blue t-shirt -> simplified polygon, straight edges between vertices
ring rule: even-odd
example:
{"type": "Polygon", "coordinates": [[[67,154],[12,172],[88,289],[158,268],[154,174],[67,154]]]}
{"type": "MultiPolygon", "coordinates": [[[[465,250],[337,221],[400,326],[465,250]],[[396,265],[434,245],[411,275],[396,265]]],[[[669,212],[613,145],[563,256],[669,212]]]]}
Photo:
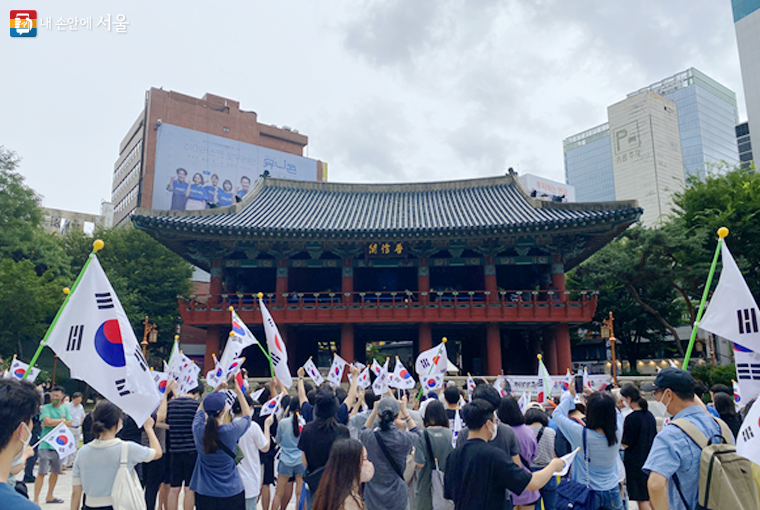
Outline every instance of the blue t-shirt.
{"type": "MultiPolygon", "coordinates": [[[[203,438],[206,421],[206,413],[202,410],[198,410],[195,415],[193,423],[193,436],[198,455],[190,484],[190,489],[205,496],[216,497],[229,497],[234,496],[244,491],[244,487],[232,456],[220,448],[213,454],[204,454],[203,438]]],[[[227,424],[220,425],[218,431],[219,440],[233,453],[235,453],[238,442],[250,425],[251,419],[248,415],[241,419],[227,424]]]]}
{"type": "Polygon", "coordinates": [[[706,407],[709,413],[716,418],[720,418],[720,416],[716,409],[711,405],[706,405],[706,407]]]}
{"type": "Polygon", "coordinates": [[[16,490],[5,483],[0,483],[0,501],[2,501],[2,506],[3,510],[40,510],[39,506],[15,491],[16,490]]]}
{"type": "Polygon", "coordinates": [[[190,199],[200,201],[206,201],[206,191],[203,187],[195,185],[190,185],[190,193],[188,197],[190,199]]]}
{"type": "Polygon", "coordinates": [[[299,438],[294,435],[293,428],[293,416],[289,416],[281,421],[278,425],[277,429],[276,440],[281,447],[280,462],[289,467],[298,466],[302,464],[302,458],[301,451],[298,447],[299,438]]]}
{"type": "MultiPolygon", "coordinates": [[[[642,469],[647,475],[654,471],[668,479],[668,491],[669,509],[674,510],[686,510],[693,509],[697,507],[701,450],[681,429],[671,423],[665,426],[655,438],[648,456],[642,469]],[[674,474],[678,476],[680,487],[689,504],[689,509],[685,507],[672,478],[674,474]]],[[[683,418],[695,425],[706,437],[718,440],[713,436],[721,434],[720,427],[715,419],[709,414],[704,412],[699,404],[684,409],[674,416],[671,421],[683,418]]]]}
{"type": "Polygon", "coordinates": [[[217,197],[220,207],[230,206],[233,202],[233,192],[227,192],[221,189],[217,190],[217,197]]]}
{"type": "Polygon", "coordinates": [[[188,185],[187,181],[180,183],[176,178],[173,182],[172,201],[171,210],[183,210],[185,206],[186,199],[185,195],[188,185]]]}
{"type": "Polygon", "coordinates": [[[214,196],[215,194],[215,189],[217,192],[217,196],[220,191],[222,190],[220,188],[216,188],[211,185],[209,185],[204,187],[206,194],[206,201],[213,203],[216,201],[214,196]]]}
{"type": "Polygon", "coordinates": [[[246,190],[240,189],[239,191],[238,189],[237,196],[239,196],[241,198],[243,198],[246,194],[246,190]]]}

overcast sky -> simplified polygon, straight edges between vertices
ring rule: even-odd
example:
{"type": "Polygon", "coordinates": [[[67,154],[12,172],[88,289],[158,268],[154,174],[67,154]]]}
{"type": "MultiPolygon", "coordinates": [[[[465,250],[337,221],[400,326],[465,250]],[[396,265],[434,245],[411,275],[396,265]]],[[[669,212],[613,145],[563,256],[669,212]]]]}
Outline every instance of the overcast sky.
{"type": "Polygon", "coordinates": [[[736,92],[742,121],[746,115],[730,0],[643,0],[635,2],[545,0],[231,1],[220,2],[135,0],[128,2],[26,0],[9,7],[37,9],[39,18],[53,18],[51,31],[39,26],[37,39],[0,37],[4,74],[1,84],[0,144],[19,153],[27,183],[44,196],[44,206],[98,213],[101,199],[110,200],[112,173],[120,142],[141,110],[145,91],[153,85],[197,97],[209,92],[240,101],[241,109],[257,111],[261,123],[292,126],[309,136],[308,156],[328,162],[330,181],[398,182],[438,180],[498,175],[510,168],[564,181],[562,139],[606,121],[606,106],[624,98],[627,93],[694,66],[736,92]],[[125,35],[94,26],[104,15],[125,15],[130,24],[125,35]],[[57,31],[56,21],[76,17],[92,18],[92,30],[57,31]]]}

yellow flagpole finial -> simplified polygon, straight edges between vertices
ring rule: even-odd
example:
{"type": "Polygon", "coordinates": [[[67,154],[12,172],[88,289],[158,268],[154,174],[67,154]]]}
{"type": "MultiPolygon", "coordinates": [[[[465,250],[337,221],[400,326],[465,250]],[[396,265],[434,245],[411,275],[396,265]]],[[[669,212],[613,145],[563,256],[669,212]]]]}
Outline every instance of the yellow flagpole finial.
{"type": "Polygon", "coordinates": [[[397,355],[394,357],[397,359],[399,359],[399,356],[397,355]]]}
{"type": "Polygon", "coordinates": [[[234,312],[234,308],[233,306],[229,306],[228,310],[232,312],[233,310],[234,312]]]}
{"type": "Polygon", "coordinates": [[[542,358],[542,354],[538,354],[537,357],[540,361],[542,358]]]}
{"type": "Polygon", "coordinates": [[[234,335],[234,331],[230,331],[229,336],[229,337],[233,337],[234,335]]]}
{"type": "Polygon", "coordinates": [[[445,337],[442,338],[442,343],[446,343],[447,342],[447,338],[445,337]]]}
{"type": "Polygon", "coordinates": [[[467,372],[468,377],[472,375],[468,372],[468,374],[467,372]]]}
{"type": "Polygon", "coordinates": [[[723,239],[729,235],[729,229],[725,227],[722,227],[718,229],[717,233],[720,238],[723,239]]]}
{"type": "Polygon", "coordinates": [[[17,357],[17,356],[15,353],[13,357],[15,360],[17,357]]]}
{"type": "Polygon", "coordinates": [[[179,340],[179,335],[175,335],[174,338],[175,342],[177,340],[179,340]]]}
{"type": "Polygon", "coordinates": [[[154,368],[152,367],[149,369],[152,371],[154,371],[154,368]]]}
{"type": "Polygon", "coordinates": [[[104,248],[104,243],[102,240],[98,239],[93,242],[93,251],[96,252],[97,252],[104,248]]]}
{"type": "Polygon", "coordinates": [[[262,292],[259,292],[257,295],[257,296],[259,299],[263,299],[264,295],[262,292]]]}
{"type": "Polygon", "coordinates": [[[731,380],[733,384],[734,383],[737,382],[733,379],[731,380]]]}
{"type": "Polygon", "coordinates": [[[69,295],[70,293],[70,289],[67,287],[66,286],[63,290],[63,292],[65,295],[69,295]]]}

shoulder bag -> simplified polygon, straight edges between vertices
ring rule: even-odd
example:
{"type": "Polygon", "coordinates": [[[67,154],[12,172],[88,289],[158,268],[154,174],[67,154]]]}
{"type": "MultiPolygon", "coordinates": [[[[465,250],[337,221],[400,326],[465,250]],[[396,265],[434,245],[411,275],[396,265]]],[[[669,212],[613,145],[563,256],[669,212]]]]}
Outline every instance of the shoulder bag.
{"type": "Polygon", "coordinates": [[[438,460],[434,454],[427,430],[423,432],[425,438],[429,459],[432,464],[431,469],[431,478],[432,506],[433,510],[454,510],[455,506],[453,501],[444,497],[444,473],[439,469],[438,460]]]}
{"type": "Polygon", "coordinates": [[[582,447],[586,469],[586,485],[582,484],[571,479],[569,472],[566,478],[562,479],[556,490],[557,499],[555,508],[558,510],[591,510],[593,492],[590,488],[589,471],[589,458],[587,444],[587,429],[584,425],[582,433],[583,441],[582,447]]]}

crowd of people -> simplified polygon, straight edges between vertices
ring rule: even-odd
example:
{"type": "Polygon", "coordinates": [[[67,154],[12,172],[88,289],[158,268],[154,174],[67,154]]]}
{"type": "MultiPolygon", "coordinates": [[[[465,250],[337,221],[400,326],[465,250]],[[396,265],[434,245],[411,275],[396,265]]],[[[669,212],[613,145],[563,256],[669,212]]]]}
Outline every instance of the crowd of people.
{"type": "MultiPolygon", "coordinates": [[[[696,509],[701,449],[677,426],[666,426],[650,412],[641,391],[632,385],[577,395],[573,384],[555,404],[532,403],[524,409],[510,393],[504,396],[484,380],[477,380],[472,394],[450,382],[446,387],[423,396],[396,389],[382,396],[357,388],[358,370],[352,367],[350,389],[312,385],[300,368],[294,395],[275,378],[260,390],[255,401],[235,383],[225,383],[203,394],[202,386],[178,397],[176,382],[169,382],[158,410],[140,427],[107,400],[97,400],[90,414],[85,414],[80,393],[72,394],[69,403],[61,387],[52,388],[47,397],[30,382],[0,379],[0,500],[5,510],[36,509],[47,478],[46,502],[68,504],[71,510],[112,510],[114,481],[122,464],[139,473],[148,510],[228,510],[285,510],[294,495],[299,509],[328,510],[556,509],[570,480],[590,489],[589,509],[623,510],[628,500],[636,501],[639,509],[696,509]],[[60,459],[57,451],[43,440],[36,449],[29,445],[63,422],[84,444],[72,458],[60,459]],[[71,466],[72,492],[67,503],[55,496],[56,480],[66,466],[71,466]],[[566,466],[561,456],[577,451],[566,479],[555,476],[566,466]],[[280,395],[276,410],[261,405],[280,395]],[[24,482],[34,483],[34,494],[27,494],[24,482]],[[234,390],[235,401],[230,403],[226,389],[234,390]],[[37,462],[37,477],[31,477],[37,462]]],[[[724,387],[711,387],[713,407],[702,403],[699,386],[688,372],[671,368],[662,370],[651,384],[641,387],[661,403],[672,420],[686,419],[710,438],[720,438],[722,429],[737,434],[742,421],[724,387]]]]}

